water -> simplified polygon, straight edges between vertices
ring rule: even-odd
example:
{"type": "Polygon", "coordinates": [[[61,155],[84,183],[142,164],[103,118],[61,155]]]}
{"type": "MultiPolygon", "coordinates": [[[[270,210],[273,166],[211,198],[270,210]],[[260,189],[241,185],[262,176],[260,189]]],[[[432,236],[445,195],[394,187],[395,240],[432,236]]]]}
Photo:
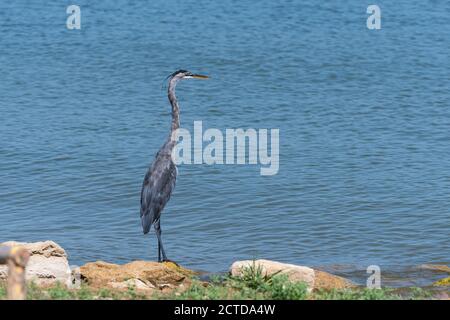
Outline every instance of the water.
{"type": "Polygon", "coordinates": [[[412,5],[410,1],[376,1],[382,11],[382,30],[373,31],[366,29],[366,6],[357,1],[314,4],[303,1],[238,1],[222,2],[165,0],[139,4],[122,1],[78,1],[82,12],[82,30],[66,30],[66,7],[60,3],[40,4],[22,1],[0,3],[0,181],[0,241],[13,239],[22,241],[55,240],[67,250],[71,263],[78,264],[99,260],[121,263],[136,259],[156,259],[156,235],[142,236],[139,215],[140,188],[145,171],[167,135],[170,124],[170,110],[162,83],[167,75],[180,67],[212,76],[210,81],[184,81],[177,90],[182,110],[182,126],[191,130],[195,120],[202,120],[204,128],[280,128],[280,170],[276,176],[259,176],[259,166],[217,165],[180,165],[177,187],[162,217],[163,236],[168,256],[186,267],[213,272],[225,271],[234,260],[258,257],[337,270],[363,270],[371,263],[390,270],[405,270],[421,263],[448,263],[450,259],[450,133],[449,2],[436,0],[412,5]]]}

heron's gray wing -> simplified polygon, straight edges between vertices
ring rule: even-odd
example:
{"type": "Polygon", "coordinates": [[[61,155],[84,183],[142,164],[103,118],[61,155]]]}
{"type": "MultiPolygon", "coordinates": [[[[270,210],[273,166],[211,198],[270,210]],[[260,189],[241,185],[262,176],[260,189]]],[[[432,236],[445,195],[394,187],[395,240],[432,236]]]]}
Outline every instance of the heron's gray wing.
{"type": "Polygon", "coordinates": [[[158,154],[154,162],[144,178],[141,194],[141,206],[140,215],[144,234],[148,233],[152,225],[160,216],[161,212],[170,198],[172,192],[175,186],[177,170],[169,155],[162,154],[158,154]]]}

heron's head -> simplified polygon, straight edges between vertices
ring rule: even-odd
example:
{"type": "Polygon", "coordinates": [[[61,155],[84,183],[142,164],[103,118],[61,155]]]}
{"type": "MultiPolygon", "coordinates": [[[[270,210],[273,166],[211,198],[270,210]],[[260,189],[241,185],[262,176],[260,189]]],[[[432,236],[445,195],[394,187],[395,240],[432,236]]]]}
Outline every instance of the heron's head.
{"type": "Polygon", "coordinates": [[[208,79],[209,77],[205,75],[195,74],[191,73],[190,71],[184,70],[178,70],[173,73],[168,77],[169,81],[176,80],[176,81],[184,79],[193,79],[191,78],[198,79],[208,79]]]}

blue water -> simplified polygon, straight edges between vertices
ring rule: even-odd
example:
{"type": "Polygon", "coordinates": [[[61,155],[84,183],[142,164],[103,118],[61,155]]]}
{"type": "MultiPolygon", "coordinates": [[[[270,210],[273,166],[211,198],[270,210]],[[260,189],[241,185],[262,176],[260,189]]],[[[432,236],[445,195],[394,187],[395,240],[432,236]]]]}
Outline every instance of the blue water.
{"type": "Polygon", "coordinates": [[[315,266],[354,266],[360,268],[372,264],[402,268],[424,263],[450,263],[450,40],[450,2],[435,0],[414,4],[410,1],[376,1],[382,11],[382,30],[366,29],[367,5],[357,1],[314,3],[303,1],[152,1],[148,3],[77,0],[82,12],[81,30],[66,29],[66,3],[41,4],[28,1],[1,2],[0,7],[0,240],[54,240],[65,248],[73,265],[98,260],[123,263],[135,259],[156,260],[156,236],[142,236],[139,215],[140,188],[145,171],[169,132],[170,110],[163,84],[164,78],[179,67],[212,76],[210,81],[185,81],[178,86],[182,126],[192,130],[194,121],[202,120],[204,128],[280,128],[280,170],[276,176],[260,176],[259,165],[180,165],[176,189],[162,216],[163,237],[168,257],[185,266],[212,272],[223,271],[236,259],[264,258],[315,266]]]}

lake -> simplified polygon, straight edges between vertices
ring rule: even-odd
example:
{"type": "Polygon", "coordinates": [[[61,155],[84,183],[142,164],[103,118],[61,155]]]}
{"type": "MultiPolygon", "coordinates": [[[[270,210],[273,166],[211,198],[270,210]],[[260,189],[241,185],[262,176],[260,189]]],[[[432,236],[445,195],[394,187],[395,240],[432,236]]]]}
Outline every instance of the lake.
{"type": "Polygon", "coordinates": [[[156,234],[143,235],[139,215],[140,189],[145,172],[170,131],[170,111],[164,78],[179,68],[211,76],[210,81],[184,81],[177,87],[182,127],[193,130],[194,121],[202,121],[204,128],[280,129],[280,165],[277,175],[260,176],[260,165],[180,165],[176,189],[162,216],[163,241],[169,258],[187,267],[210,272],[223,272],[237,259],[263,258],[351,273],[358,269],[363,280],[366,266],[376,264],[385,272],[402,272],[422,263],[450,263],[450,43],[449,2],[436,0],[413,4],[409,1],[379,1],[382,23],[380,31],[366,28],[367,6],[359,1],[312,3],[305,1],[173,1],[155,1],[145,4],[80,0],[81,30],[67,30],[65,4],[41,4],[22,1],[0,3],[0,181],[0,240],[36,241],[49,239],[57,242],[67,250],[72,265],[98,260],[121,263],[137,259],[157,259],[156,234]]]}

